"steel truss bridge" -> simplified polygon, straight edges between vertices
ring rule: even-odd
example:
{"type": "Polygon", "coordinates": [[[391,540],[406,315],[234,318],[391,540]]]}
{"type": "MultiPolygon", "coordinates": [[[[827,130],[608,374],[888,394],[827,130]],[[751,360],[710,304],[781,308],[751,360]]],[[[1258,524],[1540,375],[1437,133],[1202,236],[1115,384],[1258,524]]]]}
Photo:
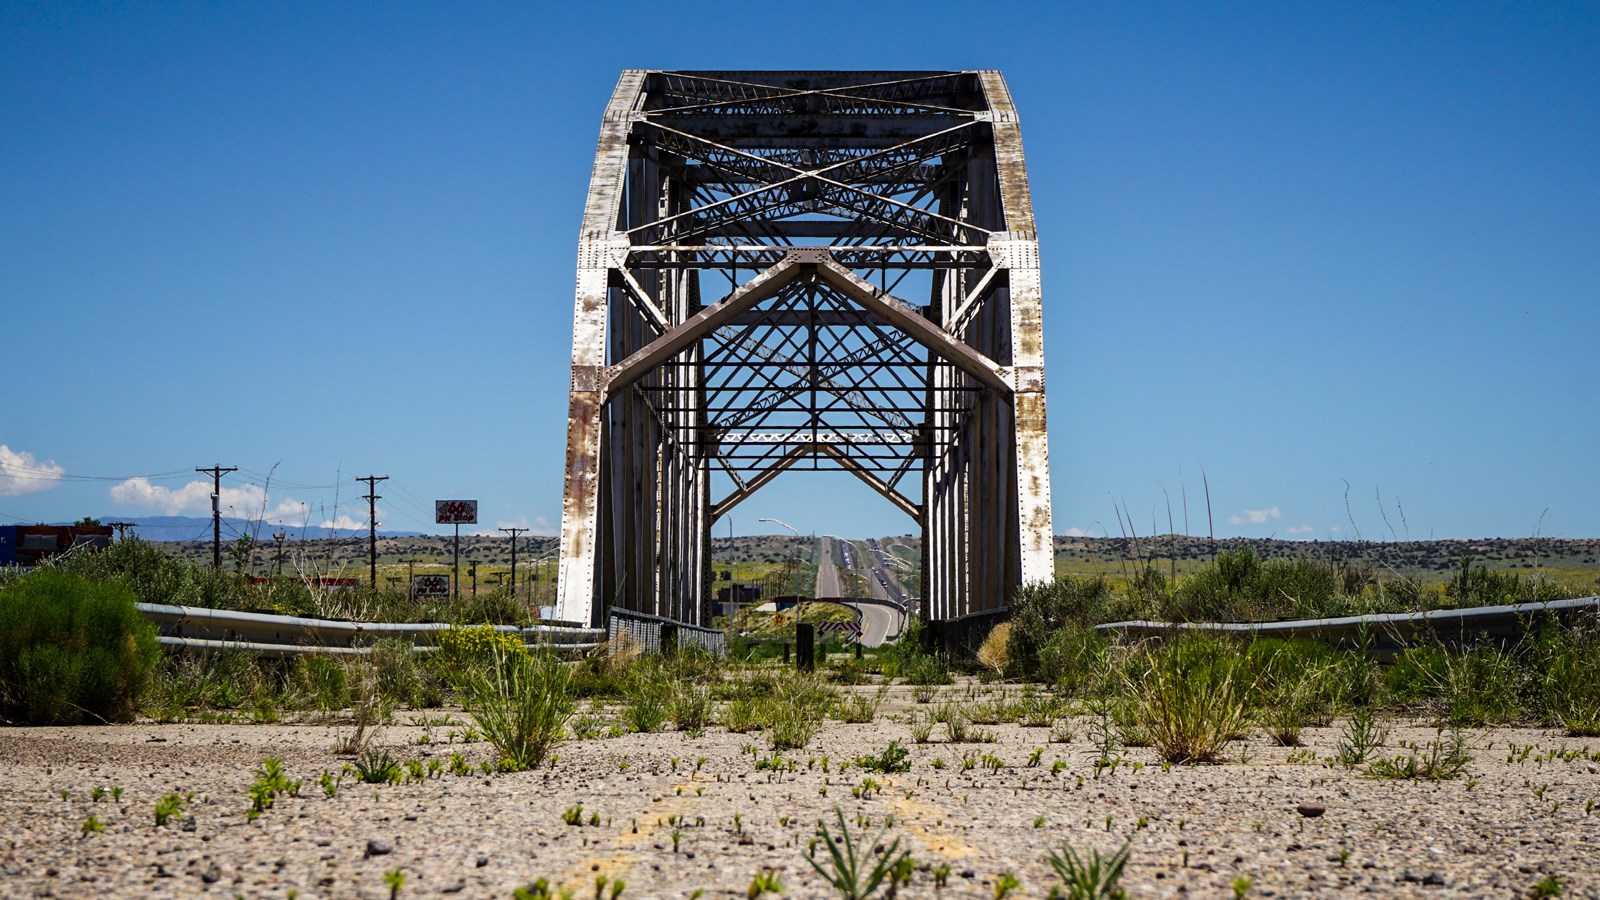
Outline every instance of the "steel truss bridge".
{"type": "Polygon", "coordinates": [[[604,115],[579,243],[558,600],[559,618],[598,626],[612,607],[700,625],[710,618],[710,536],[713,523],[783,472],[830,471],[851,473],[917,522],[922,532],[924,611],[934,621],[1004,608],[1020,582],[1053,577],[1038,249],[1017,115],[1000,72],[632,71],[623,72],[604,115]]]}

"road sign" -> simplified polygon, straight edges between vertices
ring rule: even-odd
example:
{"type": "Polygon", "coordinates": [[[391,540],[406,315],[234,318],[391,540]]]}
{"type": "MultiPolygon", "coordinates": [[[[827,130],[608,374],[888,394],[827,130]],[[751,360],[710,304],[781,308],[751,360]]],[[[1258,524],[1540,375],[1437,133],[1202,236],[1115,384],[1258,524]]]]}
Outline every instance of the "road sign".
{"type": "Polygon", "coordinates": [[[818,630],[824,632],[837,632],[852,636],[859,636],[861,631],[860,624],[854,621],[828,621],[818,624],[818,630]]]}
{"type": "Polygon", "coordinates": [[[449,575],[439,574],[413,575],[412,582],[412,599],[446,599],[450,597],[451,580],[449,575]]]}
{"type": "Polygon", "coordinates": [[[478,500],[436,500],[436,524],[477,524],[478,500]]]}

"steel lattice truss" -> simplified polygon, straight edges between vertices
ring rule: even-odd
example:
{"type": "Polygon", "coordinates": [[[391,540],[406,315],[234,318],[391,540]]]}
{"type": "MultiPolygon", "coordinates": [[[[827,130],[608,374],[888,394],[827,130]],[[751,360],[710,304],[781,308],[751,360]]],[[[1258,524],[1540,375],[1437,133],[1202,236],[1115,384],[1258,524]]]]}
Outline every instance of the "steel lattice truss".
{"type": "Polygon", "coordinates": [[[998,72],[627,72],[606,110],[580,238],[558,610],[561,618],[599,624],[610,606],[697,624],[708,619],[710,526],[784,470],[837,470],[853,474],[919,522],[923,532],[925,612],[940,620],[1003,607],[1020,582],[1053,575],[1037,246],[1016,115],[998,72]]]}

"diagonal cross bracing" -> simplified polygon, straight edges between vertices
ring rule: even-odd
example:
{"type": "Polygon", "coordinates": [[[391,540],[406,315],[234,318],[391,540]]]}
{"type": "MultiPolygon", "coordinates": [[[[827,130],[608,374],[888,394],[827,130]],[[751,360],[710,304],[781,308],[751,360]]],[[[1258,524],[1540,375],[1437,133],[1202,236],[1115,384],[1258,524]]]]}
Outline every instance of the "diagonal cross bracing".
{"type": "Polygon", "coordinates": [[[702,624],[708,619],[710,524],[783,473],[845,472],[918,521],[924,540],[924,612],[946,620],[1003,606],[1020,583],[1052,576],[1038,255],[1017,120],[1006,85],[996,72],[628,72],[624,73],[604,114],[579,244],[558,605],[559,617],[599,625],[612,607],[702,624]]]}

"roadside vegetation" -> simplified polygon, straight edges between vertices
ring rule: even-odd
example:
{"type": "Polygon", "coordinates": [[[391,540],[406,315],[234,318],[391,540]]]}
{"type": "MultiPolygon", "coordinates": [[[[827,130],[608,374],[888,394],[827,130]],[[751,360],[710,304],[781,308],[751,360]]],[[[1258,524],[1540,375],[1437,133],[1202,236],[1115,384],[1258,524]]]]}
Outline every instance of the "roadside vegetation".
{"type": "MultiPolygon", "coordinates": [[[[362,588],[327,590],[306,581],[257,582],[174,558],[136,538],[99,552],[71,555],[54,567],[0,581],[0,715],[10,721],[62,723],[126,720],[139,711],[159,721],[393,720],[396,710],[462,705],[479,717],[477,732],[489,716],[522,733],[500,749],[517,766],[537,765],[560,736],[712,727],[764,734],[775,749],[802,749],[823,717],[872,722],[878,703],[854,685],[906,683],[918,703],[929,702],[926,723],[962,735],[1008,720],[1048,725],[1075,712],[1104,719],[1122,737],[1153,744],[1172,762],[1209,762],[1222,757],[1230,740],[1255,728],[1292,747],[1301,729],[1362,711],[1423,715],[1451,728],[1537,722],[1579,736],[1600,735],[1600,635],[1593,620],[1533,622],[1521,641],[1507,646],[1465,635],[1453,643],[1416,646],[1385,658],[1304,641],[1241,641],[1193,633],[1170,641],[1121,642],[1093,626],[1118,620],[1256,621],[1548,600],[1583,594],[1583,587],[1463,565],[1452,581],[1432,588],[1312,560],[1259,560],[1248,547],[1225,550],[1212,562],[1174,581],[1148,565],[1123,588],[1104,579],[1068,576],[1021,590],[1011,620],[997,627],[972,661],[925,651],[920,627],[913,623],[899,643],[854,657],[846,645],[820,640],[817,674],[799,675],[781,663],[793,649],[783,632],[733,632],[725,659],[686,649],[666,660],[616,641],[575,665],[531,657],[516,638],[484,625],[520,621],[523,611],[505,595],[486,595],[458,604],[412,603],[397,592],[362,588]],[[455,624],[432,654],[416,654],[403,642],[380,642],[364,657],[259,658],[239,652],[160,654],[152,630],[132,608],[135,601],[455,624]],[[960,672],[1021,687],[1007,703],[933,709],[931,699],[960,672]],[[539,708],[500,709],[528,690],[546,697],[539,708]],[[562,697],[589,702],[589,714],[568,710],[562,697]]],[[[842,609],[816,603],[800,609],[806,620],[834,618],[842,609]]]]}

